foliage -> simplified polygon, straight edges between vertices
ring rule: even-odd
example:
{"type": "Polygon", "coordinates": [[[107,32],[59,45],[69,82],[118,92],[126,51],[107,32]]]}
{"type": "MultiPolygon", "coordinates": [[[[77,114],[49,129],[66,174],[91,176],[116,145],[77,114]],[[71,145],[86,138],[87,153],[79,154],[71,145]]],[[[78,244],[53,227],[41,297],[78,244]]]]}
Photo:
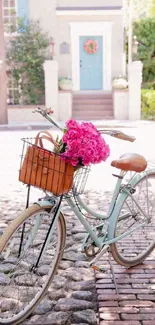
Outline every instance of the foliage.
{"type": "Polygon", "coordinates": [[[60,89],[66,89],[71,90],[72,86],[72,79],[69,77],[63,77],[59,79],[59,83],[58,84],[60,89]]]}
{"type": "Polygon", "coordinates": [[[155,90],[155,81],[153,82],[149,82],[143,83],[143,89],[146,89],[155,90]]]}
{"type": "MultiPolygon", "coordinates": [[[[153,0],[133,0],[133,20],[141,19],[145,17],[148,17],[150,13],[151,5],[151,1],[155,1],[153,0]]],[[[126,0],[126,5],[127,17],[128,19],[129,13],[129,8],[130,0],[126,0]]],[[[128,20],[127,18],[127,22],[128,24],[128,20]]]]}
{"type": "Polygon", "coordinates": [[[146,82],[154,82],[155,78],[155,27],[155,17],[148,17],[150,18],[145,18],[139,21],[134,22],[133,31],[134,31],[134,35],[136,35],[138,43],[139,43],[137,56],[136,59],[141,60],[143,63],[143,81],[146,82]]]}
{"type": "Polygon", "coordinates": [[[144,119],[155,120],[155,90],[152,90],[142,89],[142,97],[141,95],[142,101],[142,116],[144,119]]]}
{"type": "Polygon", "coordinates": [[[150,10],[150,14],[151,16],[155,16],[155,0],[152,0],[152,2],[150,10]]]}
{"type": "Polygon", "coordinates": [[[17,37],[12,38],[10,42],[9,48],[7,51],[7,63],[10,67],[13,73],[14,78],[18,81],[21,80],[21,92],[22,102],[25,104],[40,104],[42,100],[44,93],[44,77],[43,64],[45,60],[47,54],[47,50],[49,43],[49,39],[47,34],[43,33],[40,27],[39,22],[27,22],[20,19],[18,24],[17,31],[17,37]]]}
{"type": "Polygon", "coordinates": [[[59,79],[59,85],[62,84],[70,84],[68,85],[72,84],[72,79],[69,77],[63,77],[59,79]]]}

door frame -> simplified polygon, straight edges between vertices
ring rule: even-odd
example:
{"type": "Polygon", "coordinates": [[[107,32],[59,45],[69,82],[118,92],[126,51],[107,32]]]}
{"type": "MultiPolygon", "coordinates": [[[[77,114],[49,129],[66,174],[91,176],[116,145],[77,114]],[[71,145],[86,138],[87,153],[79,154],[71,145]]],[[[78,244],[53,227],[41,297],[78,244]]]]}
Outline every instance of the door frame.
{"type": "Polygon", "coordinates": [[[102,83],[104,91],[111,91],[112,87],[111,60],[111,50],[112,32],[112,28],[113,22],[111,21],[107,21],[109,22],[71,22],[69,23],[71,32],[71,44],[72,66],[72,73],[73,87],[73,91],[79,91],[80,89],[80,59],[79,40],[80,36],[88,36],[86,35],[95,36],[102,36],[103,38],[103,46],[102,50],[103,58],[103,62],[102,67],[103,71],[102,76],[103,74],[103,79],[102,83]]]}

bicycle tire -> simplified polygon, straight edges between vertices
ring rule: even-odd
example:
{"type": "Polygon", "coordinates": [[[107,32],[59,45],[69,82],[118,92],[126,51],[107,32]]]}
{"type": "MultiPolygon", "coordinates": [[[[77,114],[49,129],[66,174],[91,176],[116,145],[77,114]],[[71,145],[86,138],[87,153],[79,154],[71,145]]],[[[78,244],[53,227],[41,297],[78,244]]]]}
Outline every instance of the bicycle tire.
{"type": "MultiPolygon", "coordinates": [[[[39,205],[34,204],[23,212],[23,213],[12,222],[2,236],[0,240],[0,262],[1,268],[3,267],[5,272],[6,262],[14,263],[13,258],[15,259],[17,254],[19,254],[19,247],[17,247],[17,243],[21,239],[17,235],[21,234],[21,230],[24,224],[25,225],[24,236],[22,247],[22,252],[13,266],[9,273],[4,274],[10,281],[1,287],[1,281],[0,284],[1,289],[0,292],[0,325],[9,325],[18,324],[22,322],[31,314],[33,310],[39,303],[45,294],[56,272],[64,250],[66,237],[66,227],[64,217],[60,211],[57,224],[47,246],[51,251],[44,250],[43,255],[41,256],[43,263],[46,259],[47,267],[49,270],[48,276],[44,270],[41,271],[40,265],[43,266],[40,262],[37,272],[30,268],[30,263],[35,263],[37,256],[36,257],[37,247],[41,246],[43,242],[44,232],[44,228],[47,228],[47,223],[50,216],[52,215],[48,212],[51,210],[51,206],[39,207],[39,205]],[[7,296],[8,291],[12,297],[14,293],[14,304],[19,297],[20,301],[11,307],[11,311],[4,311],[2,316],[3,305],[1,300],[5,301],[3,296],[7,296]],[[40,219],[38,231],[33,239],[33,231],[29,232],[30,227],[34,228],[33,218],[36,221],[35,217],[40,219]],[[53,248],[51,240],[53,238],[57,240],[56,251],[52,250],[53,248]],[[28,300],[27,293],[30,293],[30,301],[24,301],[24,292],[26,291],[25,299],[28,300]],[[21,284],[21,296],[17,296],[15,292],[19,290],[21,284]],[[24,249],[29,241],[29,237],[31,241],[28,248],[28,252],[24,249]],[[49,267],[49,260],[51,261],[53,256],[53,265],[49,267]],[[29,287],[31,279],[33,284],[33,285],[29,287]],[[37,242],[37,233],[40,243],[37,242]],[[49,257],[44,254],[48,251],[49,257]],[[32,274],[28,278],[28,272],[32,274]],[[46,223],[41,223],[42,221],[46,220],[46,223]],[[35,253],[33,258],[32,255],[33,251],[35,253]],[[9,260],[7,254],[10,253],[9,260]],[[7,288],[9,282],[9,290],[7,288]],[[24,306],[20,306],[22,302],[24,306]],[[36,292],[35,296],[31,297],[36,292]],[[20,267],[22,272],[20,274],[20,267]],[[10,251],[12,252],[12,257],[11,255],[10,251]],[[18,290],[16,287],[18,284],[18,290]],[[11,290],[13,286],[14,290],[11,290]],[[37,282],[38,275],[39,277],[37,282]],[[25,286],[24,288],[23,282],[25,286]],[[14,287],[13,285],[14,280],[14,287]]],[[[8,298],[5,297],[8,303],[8,298]]]]}
{"type": "MultiPolygon", "coordinates": [[[[113,257],[116,262],[121,265],[127,267],[132,267],[141,263],[148,257],[155,247],[154,233],[155,227],[155,173],[149,173],[146,175],[134,185],[135,192],[133,195],[141,207],[144,210],[144,203],[148,200],[144,200],[147,191],[149,195],[149,203],[153,201],[153,211],[151,211],[151,220],[152,224],[148,223],[146,226],[142,226],[138,229],[129,235],[122,239],[110,245],[110,250],[113,257]],[[136,193],[139,195],[138,201],[136,198],[136,193]],[[143,189],[141,188],[144,183],[145,188],[143,189]],[[145,184],[149,184],[148,188],[145,184]],[[140,250],[140,244],[142,250],[140,250]],[[138,255],[136,252],[137,249],[138,255]]],[[[135,219],[137,226],[139,221],[143,222],[146,220],[139,209],[138,211],[135,209],[138,209],[132,200],[132,212],[130,203],[131,199],[128,195],[122,204],[120,211],[114,231],[113,237],[117,237],[119,235],[117,230],[121,227],[123,232],[132,228],[132,223],[135,219]],[[126,213],[124,214],[125,205],[130,210],[128,219],[127,221],[126,213]],[[122,220],[124,222],[122,228],[121,224],[122,220]],[[123,218],[123,214],[121,217],[121,211],[124,215],[124,221],[123,218]]],[[[148,203],[146,208],[148,208],[148,203]]]]}

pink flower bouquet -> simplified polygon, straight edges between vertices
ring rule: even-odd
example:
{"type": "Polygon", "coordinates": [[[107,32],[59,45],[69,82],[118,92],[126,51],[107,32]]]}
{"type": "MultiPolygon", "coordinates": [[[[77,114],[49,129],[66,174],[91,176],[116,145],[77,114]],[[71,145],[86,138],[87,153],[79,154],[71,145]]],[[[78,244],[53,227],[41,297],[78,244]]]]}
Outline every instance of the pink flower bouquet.
{"type": "Polygon", "coordinates": [[[108,145],[92,123],[85,122],[79,123],[74,120],[70,120],[66,122],[66,129],[64,130],[64,134],[61,140],[60,145],[60,153],[62,158],[66,161],[70,163],[74,166],[88,166],[91,164],[96,164],[106,160],[110,154],[110,150],[108,145]]]}

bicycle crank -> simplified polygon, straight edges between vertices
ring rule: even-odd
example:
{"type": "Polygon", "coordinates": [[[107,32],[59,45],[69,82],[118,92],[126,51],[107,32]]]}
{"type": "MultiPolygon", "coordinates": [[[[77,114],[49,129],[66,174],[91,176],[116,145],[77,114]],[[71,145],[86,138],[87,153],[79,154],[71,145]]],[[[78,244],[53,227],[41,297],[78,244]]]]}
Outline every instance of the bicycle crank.
{"type": "Polygon", "coordinates": [[[96,263],[102,256],[104,254],[108,251],[109,247],[108,245],[105,245],[100,251],[94,259],[90,261],[92,262],[89,263],[89,266],[94,268],[95,269],[96,267],[96,271],[98,267],[99,269],[99,270],[103,268],[101,268],[96,266],[96,263]]]}
{"type": "Polygon", "coordinates": [[[99,248],[92,243],[92,244],[89,245],[82,250],[82,253],[85,253],[87,257],[92,257],[97,255],[100,250],[100,248],[99,248]]]}

